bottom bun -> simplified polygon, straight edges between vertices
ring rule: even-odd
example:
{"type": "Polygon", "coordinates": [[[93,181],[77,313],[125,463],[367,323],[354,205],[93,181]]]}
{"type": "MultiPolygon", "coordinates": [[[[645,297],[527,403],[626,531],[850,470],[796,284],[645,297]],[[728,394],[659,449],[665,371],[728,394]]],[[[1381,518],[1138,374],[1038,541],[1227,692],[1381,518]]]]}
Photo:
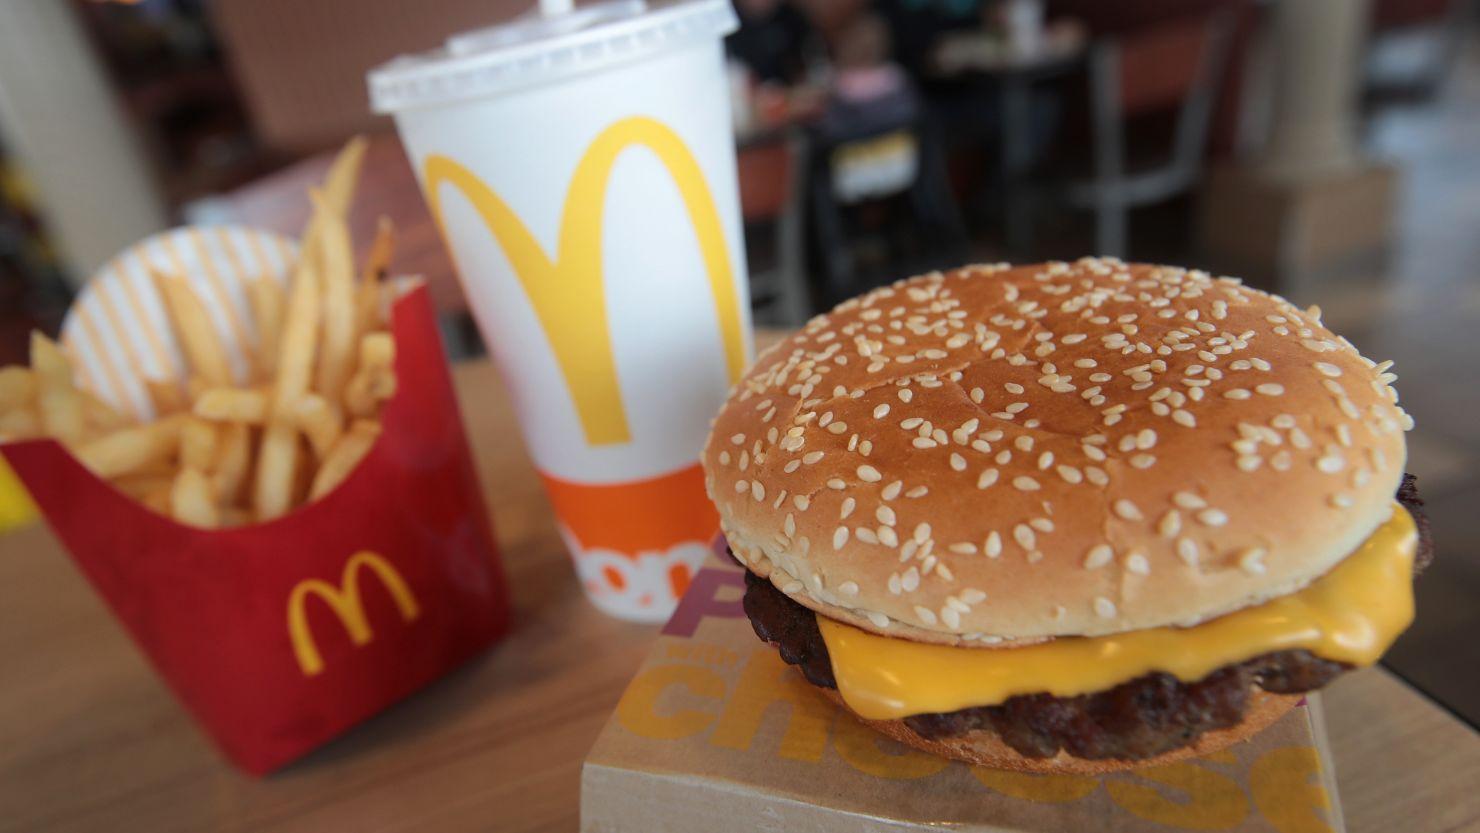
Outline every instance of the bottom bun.
{"type": "Polygon", "coordinates": [[[1021,755],[989,730],[974,730],[960,735],[933,740],[922,738],[901,720],[872,720],[863,718],[852,712],[835,689],[817,689],[861,722],[882,734],[909,746],[940,756],[995,769],[1044,774],[1100,774],[1159,765],[1217,752],[1248,738],[1274,723],[1300,702],[1303,696],[1273,694],[1256,688],[1251,691],[1242,722],[1227,728],[1205,732],[1189,745],[1146,759],[1087,759],[1074,757],[1062,751],[1053,758],[1032,758],[1021,755]]]}

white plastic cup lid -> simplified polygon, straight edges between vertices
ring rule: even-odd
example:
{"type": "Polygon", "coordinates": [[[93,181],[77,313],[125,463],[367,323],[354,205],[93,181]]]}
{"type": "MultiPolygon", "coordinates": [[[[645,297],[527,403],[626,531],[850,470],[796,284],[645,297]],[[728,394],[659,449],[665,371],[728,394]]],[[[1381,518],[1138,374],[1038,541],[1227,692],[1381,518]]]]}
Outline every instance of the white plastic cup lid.
{"type": "Polygon", "coordinates": [[[451,36],[442,48],[416,55],[401,56],[367,73],[372,110],[381,114],[440,105],[507,92],[512,89],[555,82],[726,35],[739,25],[729,0],[681,0],[650,5],[642,0],[610,0],[577,8],[567,14],[543,15],[536,9],[512,22],[451,36]]]}

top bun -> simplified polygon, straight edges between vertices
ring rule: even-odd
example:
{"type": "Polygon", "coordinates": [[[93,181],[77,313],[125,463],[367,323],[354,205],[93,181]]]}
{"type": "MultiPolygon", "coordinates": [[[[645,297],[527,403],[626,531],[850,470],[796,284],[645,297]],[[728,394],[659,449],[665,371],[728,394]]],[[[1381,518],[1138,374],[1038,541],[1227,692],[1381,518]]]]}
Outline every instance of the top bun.
{"type": "Polygon", "coordinates": [[[939,643],[980,645],[1191,624],[1292,592],[1329,570],[1390,517],[1406,457],[1403,430],[1411,425],[1389,383],[1394,377],[1319,323],[1319,312],[1202,272],[1098,258],[1019,267],[975,266],[912,278],[847,301],[767,351],[730,393],[701,456],[708,489],[735,554],[798,602],[833,618],[883,634],[939,643]]]}

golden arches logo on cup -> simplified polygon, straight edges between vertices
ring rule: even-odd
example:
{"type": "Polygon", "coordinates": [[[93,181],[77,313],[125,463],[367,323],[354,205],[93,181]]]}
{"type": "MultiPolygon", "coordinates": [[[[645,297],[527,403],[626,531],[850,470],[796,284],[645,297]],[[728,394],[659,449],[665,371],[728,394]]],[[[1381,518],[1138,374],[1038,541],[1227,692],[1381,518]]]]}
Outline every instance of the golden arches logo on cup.
{"type": "Polygon", "coordinates": [[[307,605],[310,598],[319,598],[336,617],[356,647],[363,647],[373,640],[374,634],[366,614],[360,590],[359,573],[368,568],[391,597],[404,622],[412,622],[420,615],[420,608],[414,595],[398,571],[383,557],[371,551],[361,551],[351,556],[345,563],[338,587],[317,578],[300,581],[291,591],[287,605],[287,627],[295,657],[303,674],[310,677],[323,673],[325,664],[308,621],[307,605]]]}
{"type": "Polygon", "coordinates": [[[541,395],[549,410],[533,415],[524,402],[523,428],[581,578],[594,602],[611,613],[634,618],[663,619],[707,555],[719,519],[706,498],[697,456],[707,422],[727,386],[738,380],[749,359],[748,308],[736,249],[737,208],[717,202],[704,165],[676,131],[653,117],[621,117],[599,131],[581,152],[569,176],[551,250],[512,203],[468,166],[443,153],[428,154],[419,165],[428,202],[455,254],[474,310],[500,362],[513,377],[516,398],[541,395]],[[628,297],[653,289],[610,267],[608,202],[614,188],[638,188],[652,203],[652,223],[689,239],[651,248],[650,272],[676,275],[681,285],[694,270],[680,265],[685,246],[695,250],[704,289],[702,297],[686,285],[654,307],[654,299],[628,297]],[[659,344],[668,324],[692,327],[697,318],[707,330],[698,340],[718,344],[720,361],[707,376],[708,392],[677,405],[684,421],[678,433],[653,422],[651,402],[686,392],[681,381],[665,380],[660,362],[699,362],[685,346],[672,351],[632,346],[643,326],[659,344]],[[516,313],[487,307],[520,302],[537,326],[522,338],[498,332],[516,313]],[[530,364],[554,365],[562,396],[550,398],[549,382],[528,371],[530,364]],[[658,163],[631,167],[614,177],[620,159],[643,152],[658,163]],[[511,281],[488,264],[488,240],[508,263],[511,281]],[[613,317],[626,316],[628,361],[613,317]],[[486,287],[501,282],[515,291],[514,300],[486,287]],[[575,431],[555,424],[566,411],[574,414],[575,431]],[[486,239],[469,242],[470,230],[481,229],[486,239]],[[462,226],[449,220],[456,205],[462,226]]]}

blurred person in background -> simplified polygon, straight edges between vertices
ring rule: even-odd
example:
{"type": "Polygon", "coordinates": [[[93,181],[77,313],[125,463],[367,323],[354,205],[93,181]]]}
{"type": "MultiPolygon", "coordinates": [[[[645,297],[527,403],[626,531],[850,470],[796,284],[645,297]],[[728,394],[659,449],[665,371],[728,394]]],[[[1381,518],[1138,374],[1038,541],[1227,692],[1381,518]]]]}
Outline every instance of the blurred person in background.
{"type": "Polygon", "coordinates": [[[725,40],[728,55],[748,68],[754,82],[760,84],[794,85],[805,79],[808,68],[808,58],[816,34],[808,18],[785,0],[736,0],[735,7],[740,23],[739,28],[725,40]]]}

